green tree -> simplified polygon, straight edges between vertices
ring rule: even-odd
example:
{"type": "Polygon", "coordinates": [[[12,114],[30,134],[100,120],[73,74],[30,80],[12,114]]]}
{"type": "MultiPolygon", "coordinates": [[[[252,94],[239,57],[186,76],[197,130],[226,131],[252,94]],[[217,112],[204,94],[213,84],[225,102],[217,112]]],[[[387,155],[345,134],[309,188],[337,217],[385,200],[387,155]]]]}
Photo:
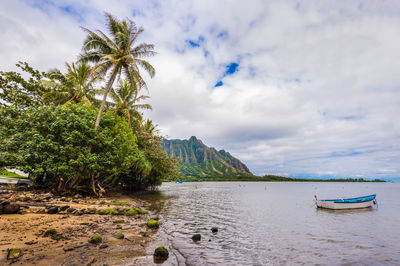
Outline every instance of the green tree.
{"type": "Polygon", "coordinates": [[[25,74],[29,75],[29,79],[24,78],[22,73],[12,71],[6,72],[0,71],[0,107],[15,107],[16,110],[20,110],[32,106],[38,106],[43,104],[42,99],[43,94],[48,91],[44,85],[43,87],[42,80],[46,74],[35,69],[25,62],[20,62],[15,65],[22,70],[25,74]]]}
{"type": "Polygon", "coordinates": [[[124,117],[127,119],[129,125],[131,125],[131,121],[133,117],[140,118],[141,116],[140,110],[150,110],[152,109],[151,105],[147,104],[143,104],[137,103],[150,97],[149,96],[139,95],[139,91],[136,83],[132,84],[126,81],[121,79],[118,86],[110,91],[110,96],[113,102],[114,103],[110,103],[117,115],[124,117]]]}
{"type": "Polygon", "coordinates": [[[88,34],[83,45],[83,52],[78,59],[83,62],[91,62],[95,63],[95,68],[96,72],[105,76],[108,72],[110,74],[96,120],[95,125],[95,129],[99,125],[102,113],[109,93],[117,76],[122,74],[126,76],[127,80],[132,84],[137,83],[139,88],[147,86],[140,74],[139,67],[147,71],[151,78],[155,75],[155,70],[152,65],[142,58],[154,55],[154,45],[144,43],[133,46],[144,29],[140,27],[138,28],[134,22],[128,18],[124,20],[120,21],[109,13],[105,13],[106,24],[110,37],[98,29],[96,32],[83,28],[88,34]]]}
{"type": "Polygon", "coordinates": [[[91,191],[98,195],[103,194],[106,189],[125,185],[119,182],[130,182],[129,178],[119,181],[119,176],[123,173],[128,173],[132,168],[143,169],[147,167],[143,153],[138,150],[137,139],[125,120],[114,114],[106,112],[97,130],[92,127],[96,117],[97,110],[89,106],[80,104],[70,104],[57,107],[53,105],[28,108],[17,117],[11,118],[0,111],[1,122],[0,120],[1,138],[0,157],[7,161],[7,166],[16,167],[29,174],[30,178],[37,183],[54,189],[60,192],[81,189],[85,192],[91,191]]]}

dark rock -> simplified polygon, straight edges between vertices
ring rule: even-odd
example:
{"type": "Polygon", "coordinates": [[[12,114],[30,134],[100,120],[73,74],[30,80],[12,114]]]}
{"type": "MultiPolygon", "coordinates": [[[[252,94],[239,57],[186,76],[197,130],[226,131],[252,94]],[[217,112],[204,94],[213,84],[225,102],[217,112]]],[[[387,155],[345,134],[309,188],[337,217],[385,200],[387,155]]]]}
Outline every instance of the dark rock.
{"type": "Polygon", "coordinates": [[[201,235],[200,234],[196,234],[192,236],[192,240],[196,242],[201,240],[201,235]]]}
{"type": "Polygon", "coordinates": [[[65,252],[72,251],[76,248],[74,247],[64,247],[63,249],[65,252]]]}
{"type": "Polygon", "coordinates": [[[50,207],[47,211],[48,214],[57,214],[59,210],[60,209],[56,206],[52,207],[50,207]]]}
{"type": "Polygon", "coordinates": [[[99,249],[104,249],[108,247],[108,245],[107,244],[103,244],[99,246],[99,249]]]}
{"type": "Polygon", "coordinates": [[[28,242],[23,243],[27,245],[32,245],[38,243],[37,241],[30,241],[28,242]]]}
{"type": "Polygon", "coordinates": [[[213,233],[217,233],[218,232],[218,228],[216,227],[212,227],[211,230],[213,233]]]}
{"type": "Polygon", "coordinates": [[[20,205],[15,203],[13,203],[6,201],[4,201],[0,203],[1,207],[0,206],[1,211],[0,213],[7,214],[13,214],[17,213],[20,209],[20,205]]]}
{"type": "Polygon", "coordinates": [[[60,211],[64,211],[68,209],[69,208],[71,207],[67,205],[63,206],[61,206],[60,209],[60,211]]]}

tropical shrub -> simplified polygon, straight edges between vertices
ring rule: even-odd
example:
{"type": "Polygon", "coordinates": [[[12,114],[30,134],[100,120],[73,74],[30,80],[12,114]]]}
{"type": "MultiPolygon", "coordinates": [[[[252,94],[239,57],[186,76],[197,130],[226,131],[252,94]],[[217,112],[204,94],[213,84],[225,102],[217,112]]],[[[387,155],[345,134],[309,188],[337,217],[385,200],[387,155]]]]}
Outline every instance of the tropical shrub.
{"type": "Polygon", "coordinates": [[[129,183],[128,179],[119,180],[118,176],[129,171],[133,167],[138,169],[147,168],[140,165],[145,163],[143,154],[138,150],[136,138],[126,121],[119,117],[110,113],[105,113],[97,130],[93,128],[97,111],[91,107],[78,104],[71,104],[57,107],[52,105],[48,106],[31,107],[16,117],[3,117],[0,126],[3,130],[2,137],[1,157],[6,159],[8,166],[17,167],[29,174],[30,178],[37,183],[53,188],[58,191],[65,191],[80,188],[85,189],[89,188],[96,194],[104,192],[104,188],[116,185],[121,181],[129,183]]]}

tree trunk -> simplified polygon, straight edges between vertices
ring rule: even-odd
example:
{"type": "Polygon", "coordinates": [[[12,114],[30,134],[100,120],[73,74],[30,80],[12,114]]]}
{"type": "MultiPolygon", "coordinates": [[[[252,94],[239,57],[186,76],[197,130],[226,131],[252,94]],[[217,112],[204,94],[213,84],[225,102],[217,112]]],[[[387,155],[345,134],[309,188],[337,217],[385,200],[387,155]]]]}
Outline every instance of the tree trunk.
{"type": "Polygon", "coordinates": [[[103,112],[107,97],[111,89],[117,75],[118,71],[118,67],[116,66],[114,66],[114,68],[112,72],[112,74],[108,82],[107,83],[106,88],[101,105],[99,111],[95,124],[95,128],[96,130],[99,125],[102,113],[103,112]]]}
{"type": "Polygon", "coordinates": [[[91,184],[93,193],[97,196],[99,196],[99,195],[96,190],[95,183],[95,178],[93,173],[91,176],[91,184]]]}

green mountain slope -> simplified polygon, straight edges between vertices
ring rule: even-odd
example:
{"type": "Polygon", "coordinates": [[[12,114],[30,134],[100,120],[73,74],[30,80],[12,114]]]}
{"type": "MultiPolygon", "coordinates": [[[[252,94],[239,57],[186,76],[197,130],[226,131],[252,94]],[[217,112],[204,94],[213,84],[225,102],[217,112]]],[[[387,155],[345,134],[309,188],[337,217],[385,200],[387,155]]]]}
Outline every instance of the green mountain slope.
{"type": "Polygon", "coordinates": [[[218,151],[214,148],[208,147],[202,143],[202,141],[193,136],[188,140],[181,140],[177,139],[171,140],[163,140],[163,147],[166,151],[169,157],[173,157],[177,159],[177,161],[181,163],[181,173],[184,178],[196,178],[219,177],[229,177],[248,176],[252,176],[252,174],[247,167],[247,166],[227,152],[223,150],[218,151]]]}

